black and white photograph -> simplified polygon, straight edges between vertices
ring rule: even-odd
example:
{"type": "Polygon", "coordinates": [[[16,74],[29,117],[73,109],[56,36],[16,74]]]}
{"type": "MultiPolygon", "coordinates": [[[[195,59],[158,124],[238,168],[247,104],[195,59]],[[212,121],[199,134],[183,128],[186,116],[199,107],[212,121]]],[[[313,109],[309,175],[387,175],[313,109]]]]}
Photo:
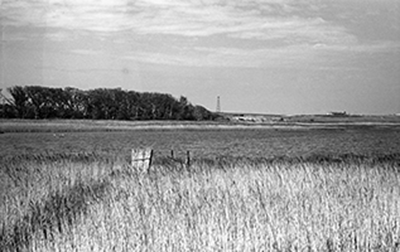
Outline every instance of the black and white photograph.
{"type": "Polygon", "coordinates": [[[0,252],[110,252],[150,251],[325,252],[400,252],[400,0],[0,0],[0,252]]]}

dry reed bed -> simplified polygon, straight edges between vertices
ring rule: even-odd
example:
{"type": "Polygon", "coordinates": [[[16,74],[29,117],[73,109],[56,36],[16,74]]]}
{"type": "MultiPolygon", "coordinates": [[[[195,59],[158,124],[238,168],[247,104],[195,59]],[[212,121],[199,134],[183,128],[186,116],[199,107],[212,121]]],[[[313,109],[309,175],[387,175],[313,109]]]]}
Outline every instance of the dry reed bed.
{"type": "Polygon", "coordinates": [[[104,194],[105,188],[109,183],[110,168],[114,167],[111,163],[100,159],[96,162],[91,156],[77,155],[64,160],[58,156],[52,157],[40,155],[32,155],[27,158],[10,158],[1,163],[0,176],[1,180],[0,187],[0,215],[5,217],[0,220],[0,248],[7,249],[29,246],[35,233],[41,232],[47,240],[53,228],[63,222],[84,212],[86,202],[96,200],[100,195],[104,194]]]}
{"type": "MultiPolygon", "coordinates": [[[[210,129],[235,129],[258,128],[304,128],[295,124],[281,123],[251,124],[246,123],[219,121],[130,121],[108,120],[92,120],[84,119],[80,120],[72,119],[41,119],[37,120],[31,119],[0,119],[0,132],[6,133],[37,132],[80,132],[103,131],[116,131],[139,130],[162,130],[185,129],[199,130],[210,129]]],[[[324,125],[318,125],[318,128],[325,128],[324,125]]],[[[327,128],[335,127],[335,125],[328,125],[327,128]]]]}
{"type": "Polygon", "coordinates": [[[140,176],[122,160],[74,160],[61,158],[56,160],[41,159],[2,164],[1,175],[4,180],[1,196],[0,216],[5,216],[0,224],[0,246],[6,251],[315,251],[395,251],[400,248],[400,176],[398,162],[373,162],[350,160],[339,163],[282,162],[264,163],[235,162],[218,165],[198,162],[188,169],[182,164],[160,164],[154,167],[150,173],[140,176]]]}

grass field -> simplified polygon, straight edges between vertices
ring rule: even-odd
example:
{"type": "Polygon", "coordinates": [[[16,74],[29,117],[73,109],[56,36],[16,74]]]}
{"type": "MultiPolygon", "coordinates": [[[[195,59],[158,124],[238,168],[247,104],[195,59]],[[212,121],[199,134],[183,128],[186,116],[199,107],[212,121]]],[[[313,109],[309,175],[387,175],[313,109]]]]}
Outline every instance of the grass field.
{"type": "Polygon", "coordinates": [[[37,127],[30,131],[30,124],[19,126],[29,130],[14,132],[3,123],[2,128],[6,133],[0,135],[0,179],[0,247],[4,251],[396,251],[400,250],[400,130],[396,127],[357,127],[321,129],[309,128],[209,128],[205,129],[177,127],[159,129],[143,128],[107,132],[104,127],[81,131],[69,126],[67,130],[60,130],[61,122],[47,123],[45,130],[37,127]],[[130,148],[149,147],[155,148],[155,161],[148,174],[140,174],[129,166],[130,148]],[[167,158],[172,148],[180,158],[189,149],[194,160],[190,167],[178,162],[172,162],[167,158]]]}

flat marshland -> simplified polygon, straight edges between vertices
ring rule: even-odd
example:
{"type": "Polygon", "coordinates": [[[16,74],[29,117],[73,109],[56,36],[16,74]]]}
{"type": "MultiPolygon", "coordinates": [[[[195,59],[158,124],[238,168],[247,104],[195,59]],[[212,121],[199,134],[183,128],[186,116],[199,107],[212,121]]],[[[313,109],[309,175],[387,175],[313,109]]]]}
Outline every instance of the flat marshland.
{"type": "Polygon", "coordinates": [[[2,251],[399,251],[400,244],[400,129],[396,127],[352,127],[336,129],[293,129],[255,128],[225,129],[145,129],[112,131],[86,130],[52,131],[48,124],[46,130],[39,130],[13,132],[4,127],[5,134],[0,134],[0,247],[2,251]],[[155,151],[154,162],[149,172],[142,175],[130,166],[130,148],[152,147],[155,151]],[[190,150],[192,161],[190,166],[185,165],[185,152],[190,150]],[[169,159],[171,149],[175,151],[176,162],[169,159]]]}

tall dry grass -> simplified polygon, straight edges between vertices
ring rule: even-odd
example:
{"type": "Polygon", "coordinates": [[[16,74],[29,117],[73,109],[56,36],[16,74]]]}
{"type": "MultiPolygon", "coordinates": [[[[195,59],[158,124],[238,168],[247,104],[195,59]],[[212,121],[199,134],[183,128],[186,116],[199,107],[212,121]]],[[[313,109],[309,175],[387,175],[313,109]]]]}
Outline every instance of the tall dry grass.
{"type": "Polygon", "coordinates": [[[400,249],[400,169],[397,162],[374,162],[350,160],[339,163],[283,162],[267,163],[250,163],[245,161],[219,164],[200,162],[188,168],[180,164],[161,164],[154,166],[149,174],[139,175],[122,160],[92,158],[75,160],[69,157],[51,161],[47,158],[10,163],[0,171],[2,178],[6,177],[6,191],[2,191],[0,213],[3,217],[0,226],[0,246],[5,251],[396,251],[400,249]]]}

